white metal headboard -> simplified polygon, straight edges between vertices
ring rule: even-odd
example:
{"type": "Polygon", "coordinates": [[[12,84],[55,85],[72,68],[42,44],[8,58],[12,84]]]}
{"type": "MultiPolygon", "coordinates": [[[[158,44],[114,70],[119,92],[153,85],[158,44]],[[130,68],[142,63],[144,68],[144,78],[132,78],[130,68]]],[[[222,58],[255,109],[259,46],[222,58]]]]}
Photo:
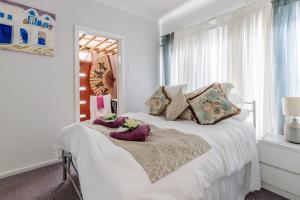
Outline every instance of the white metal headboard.
{"type": "Polygon", "coordinates": [[[253,126],[256,128],[256,102],[254,101],[242,101],[242,105],[244,108],[246,110],[251,113],[252,113],[253,126]]]}

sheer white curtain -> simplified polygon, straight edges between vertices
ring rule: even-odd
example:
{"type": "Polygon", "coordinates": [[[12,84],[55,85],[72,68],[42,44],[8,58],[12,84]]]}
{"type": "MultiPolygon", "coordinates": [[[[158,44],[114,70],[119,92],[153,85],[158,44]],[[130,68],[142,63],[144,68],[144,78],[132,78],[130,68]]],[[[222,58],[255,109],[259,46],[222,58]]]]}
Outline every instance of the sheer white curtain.
{"type": "Polygon", "coordinates": [[[271,108],[272,86],[273,75],[272,70],[273,63],[272,32],[272,6],[270,2],[262,1],[260,3],[246,8],[241,11],[234,14],[233,19],[229,23],[229,38],[228,61],[229,81],[235,85],[236,92],[241,95],[244,100],[255,100],[257,106],[256,110],[257,126],[257,136],[261,137],[271,130],[272,124],[271,120],[272,116],[271,108]]]}
{"type": "Polygon", "coordinates": [[[201,86],[218,81],[221,82],[228,80],[227,70],[228,26],[222,26],[211,29],[208,27],[202,26],[185,31],[176,32],[173,47],[173,59],[171,71],[171,84],[186,83],[189,91],[197,89],[201,86]]]}
{"type": "Polygon", "coordinates": [[[187,83],[190,91],[213,82],[223,82],[227,81],[232,82],[235,86],[235,92],[241,95],[244,100],[255,100],[257,104],[257,136],[262,137],[271,127],[271,108],[272,68],[272,57],[271,46],[272,42],[271,31],[272,14],[271,10],[272,6],[270,1],[261,1],[255,4],[218,18],[216,26],[212,28],[207,24],[203,24],[188,30],[183,30],[175,33],[173,56],[173,61],[171,73],[171,84],[187,83]]]}

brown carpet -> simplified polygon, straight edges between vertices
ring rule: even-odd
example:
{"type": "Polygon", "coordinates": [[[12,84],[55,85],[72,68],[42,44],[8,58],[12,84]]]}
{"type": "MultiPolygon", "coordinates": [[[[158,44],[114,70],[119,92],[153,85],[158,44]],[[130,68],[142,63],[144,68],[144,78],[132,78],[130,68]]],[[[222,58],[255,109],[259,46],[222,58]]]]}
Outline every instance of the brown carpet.
{"type": "MultiPolygon", "coordinates": [[[[56,164],[46,167],[42,168],[18,175],[10,177],[0,180],[0,200],[79,200],[73,187],[70,181],[65,182],[67,183],[62,183],[62,164],[56,164]]],[[[263,190],[247,195],[246,200],[286,200],[286,199],[266,190],[261,189],[263,190]]]]}

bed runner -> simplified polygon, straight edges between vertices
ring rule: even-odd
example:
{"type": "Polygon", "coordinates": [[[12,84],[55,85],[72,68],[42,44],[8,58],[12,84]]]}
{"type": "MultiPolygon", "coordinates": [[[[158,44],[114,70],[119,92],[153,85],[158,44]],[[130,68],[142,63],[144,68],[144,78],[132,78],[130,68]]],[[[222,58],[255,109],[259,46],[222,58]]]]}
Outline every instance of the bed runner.
{"type": "Polygon", "coordinates": [[[212,147],[208,144],[205,140],[199,136],[191,134],[186,134],[175,129],[162,129],[157,127],[153,125],[150,125],[150,136],[146,142],[138,142],[119,140],[113,138],[109,136],[110,132],[118,130],[110,128],[99,125],[94,125],[92,121],[87,121],[82,123],[84,125],[88,127],[96,130],[107,136],[114,144],[128,151],[144,169],[147,173],[151,182],[153,183],[174,171],[190,161],[200,156],[206,152],[212,147]]]}

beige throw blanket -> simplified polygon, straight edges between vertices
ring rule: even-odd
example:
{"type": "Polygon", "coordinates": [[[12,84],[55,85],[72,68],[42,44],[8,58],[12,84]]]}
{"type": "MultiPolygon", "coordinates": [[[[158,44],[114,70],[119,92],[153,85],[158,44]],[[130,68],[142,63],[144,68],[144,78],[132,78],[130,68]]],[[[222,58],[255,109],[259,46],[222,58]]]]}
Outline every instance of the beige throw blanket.
{"type": "Polygon", "coordinates": [[[128,151],[144,169],[147,173],[151,182],[153,183],[179,168],[190,161],[200,156],[206,152],[212,147],[208,144],[205,140],[198,136],[191,134],[186,134],[174,129],[161,129],[150,124],[150,136],[146,142],[138,142],[118,140],[110,137],[109,133],[117,130],[98,125],[93,125],[91,121],[87,121],[82,124],[90,128],[97,130],[108,137],[114,144],[128,151]]]}

